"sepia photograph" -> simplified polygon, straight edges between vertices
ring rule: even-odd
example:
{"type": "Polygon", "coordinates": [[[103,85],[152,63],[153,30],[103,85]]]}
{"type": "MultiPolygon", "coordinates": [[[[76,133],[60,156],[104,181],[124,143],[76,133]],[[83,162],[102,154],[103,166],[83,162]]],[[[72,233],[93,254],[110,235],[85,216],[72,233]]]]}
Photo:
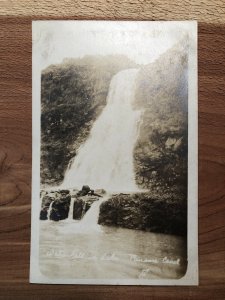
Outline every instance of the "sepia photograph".
{"type": "Polygon", "coordinates": [[[69,284],[170,285],[198,285],[197,191],[197,21],[162,22],[134,21],[32,21],[32,51],[33,151],[32,174],[32,224],[30,274],[30,283],[69,284]]]}

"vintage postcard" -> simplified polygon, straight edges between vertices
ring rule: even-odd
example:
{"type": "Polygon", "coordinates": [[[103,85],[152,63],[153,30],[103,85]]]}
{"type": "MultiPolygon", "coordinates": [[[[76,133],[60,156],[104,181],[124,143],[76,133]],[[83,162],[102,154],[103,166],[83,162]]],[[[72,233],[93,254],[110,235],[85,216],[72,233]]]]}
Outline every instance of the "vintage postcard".
{"type": "Polygon", "coordinates": [[[197,23],[193,21],[174,22],[96,21],[34,21],[32,25],[33,53],[33,69],[32,73],[33,95],[33,155],[32,178],[32,223],[30,277],[30,283],[67,284],[167,285],[198,285],[197,191],[197,23]]]}

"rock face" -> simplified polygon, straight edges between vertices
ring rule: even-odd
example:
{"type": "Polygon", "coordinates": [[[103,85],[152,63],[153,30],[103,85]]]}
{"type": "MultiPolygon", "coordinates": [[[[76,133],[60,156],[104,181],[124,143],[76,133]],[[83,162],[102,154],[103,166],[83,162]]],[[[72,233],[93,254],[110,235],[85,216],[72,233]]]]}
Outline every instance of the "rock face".
{"type": "Polygon", "coordinates": [[[126,228],[143,230],[155,232],[179,235],[185,236],[187,231],[187,214],[186,199],[178,199],[173,195],[161,195],[160,197],[157,195],[150,195],[146,193],[141,193],[137,194],[122,194],[114,195],[109,199],[101,204],[99,218],[99,224],[113,226],[118,226],[126,228]]]}

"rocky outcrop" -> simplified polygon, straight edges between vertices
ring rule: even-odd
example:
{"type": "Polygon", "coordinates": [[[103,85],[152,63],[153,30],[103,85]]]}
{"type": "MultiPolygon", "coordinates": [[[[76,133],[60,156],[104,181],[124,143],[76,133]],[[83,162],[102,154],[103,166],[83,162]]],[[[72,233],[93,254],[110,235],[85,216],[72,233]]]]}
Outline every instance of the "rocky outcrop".
{"type": "Polygon", "coordinates": [[[99,225],[117,226],[125,228],[143,230],[155,232],[179,235],[185,236],[187,231],[187,214],[186,199],[178,198],[174,195],[161,195],[160,197],[155,194],[140,193],[136,194],[122,194],[114,195],[109,199],[101,204],[99,218],[99,225]]]}
{"type": "Polygon", "coordinates": [[[58,221],[61,220],[66,219],[68,216],[71,198],[71,195],[69,190],[57,190],[59,191],[42,192],[43,195],[42,200],[42,204],[40,214],[40,220],[47,220],[49,215],[50,220],[58,221]],[[51,211],[49,211],[50,207],[51,204],[51,211]]]}
{"type": "Polygon", "coordinates": [[[40,220],[47,220],[48,217],[47,217],[50,204],[54,201],[56,200],[56,193],[54,192],[48,192],[50,193],[42,191],[41,195],[42,201],[41,209],[40,214],[40,220]]]}
{"type": "MultiPolygon", "coordinates": [[[[102,225],[115,226],[132,229],[141,230],[185,236],[187,231],[187,204],[185,197],[177,196],[177,194],[159,192],[155,193],[145,192],[147,193],[125,194],[115,194],[101,204],[98,223],[102,225]]],[[[42,208],[40,214],[40,220],[46,220],[49,214],[50,220],[59,221],[68,218],[71,201],[73,201],[73,220],[81,220],[94,202],[99,200],[99,197],[88,194],[84,196],[78,196],[78,191],[60,190],[45,193],[42,198],[42,208]],[[52,203],[50,213],[48,214],[51,202],[52,203]]],[[[101,190],[97,191],[100,195],[101,190]]],[[[102,195],[105,193],[102,190],[102,195]]]]}
{"type": "Polygon", "coordinates": [[[50,219],[56,221],[63,220],[67,218],[68,218],[70,204],[71,198],[69,191],[60,191],[59,193],[58,191],[58,196],[54,202],[53,201],[52,208],[50,214],[50,219]]]}
{"type": "Polygon", "coordinates": [[[74,220],[78,220],[82,219],[85,214],[89,209],[93,203],[94,202],[99,200],[99,198],[94,196],[88,195],[84,196],[76,197],[75,202],[74,200],[73,213],[73,218],[74,220]]]}
{"type": "Polygon", "coordinates": [[[79,196],[79,190],[56,190],[58,191],[45,192],[41,194],[43,194],[42,199],[42,204],[40,214],[40,220],[45,220],[49,219],[55,221],[59,221],[68,218],[71,202],[73,200],[73,220],[80,220],[85,214],[89,209],[93,203],[99,199],[99,197],[94,196],[90,194],[83,196],[79,196]],[[51,209],[51,211],[48,210],[51,209]]]}

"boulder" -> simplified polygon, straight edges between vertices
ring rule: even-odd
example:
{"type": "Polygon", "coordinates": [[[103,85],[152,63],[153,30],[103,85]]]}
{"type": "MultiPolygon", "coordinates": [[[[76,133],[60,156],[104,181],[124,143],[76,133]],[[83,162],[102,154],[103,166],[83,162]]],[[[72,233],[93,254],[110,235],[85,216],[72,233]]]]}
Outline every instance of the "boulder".
{"type": "Polygon", "coordinates": [[[51,204],[51,202],[55,201],[58,196],[58,193],[56,192],[48,192],[44,193],[46,194],[42,193],[43,197],[42,198],[42,202],[40,214],[40,220],[47,220],[48,217],[47,217],[50,204],[51,204]]]}
{"type": "Polygon", "coordinates": [[[71,198],[70,194],[67,191],[63,190],[62,191],[61,190],[57,199],[56,198],[52,205],[52,209],[50,215],[50,219],[56,221],[62,220],[68,218],[70,204],[71,198]]]}
{"type": "Polygon", "coordinates": [[[85,202],[84,200],[80,198],[76,198],[74,202],[73,215],[73,219],[78,220],[80,220],[82,217],[84,212],[85,206],[85,202]]]}

